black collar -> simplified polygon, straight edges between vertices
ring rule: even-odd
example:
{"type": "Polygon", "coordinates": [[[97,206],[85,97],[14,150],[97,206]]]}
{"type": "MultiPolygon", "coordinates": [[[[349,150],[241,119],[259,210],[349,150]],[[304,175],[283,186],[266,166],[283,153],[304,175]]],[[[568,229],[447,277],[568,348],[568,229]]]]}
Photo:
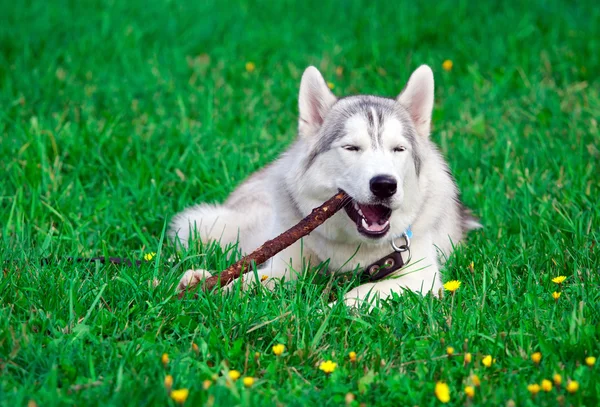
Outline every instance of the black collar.
{"type": "Polygon", "coordinates": [[[404,233],[402,237],[404,240],[404,244],[399,246],[395,244],[394,238],[391,243],[392,244],[393,252],[372,263],[363,269],[359,274],[360,280],[366,282],[371,281],[378,281],[388,276],[394,272],[400,269],[409,263],[411,259],[410,248],[410,238],[408,233],[404,233]],[[407,252],[408,256],[407,260],[405,261],[402,256],[402,252],[407,252]]]}

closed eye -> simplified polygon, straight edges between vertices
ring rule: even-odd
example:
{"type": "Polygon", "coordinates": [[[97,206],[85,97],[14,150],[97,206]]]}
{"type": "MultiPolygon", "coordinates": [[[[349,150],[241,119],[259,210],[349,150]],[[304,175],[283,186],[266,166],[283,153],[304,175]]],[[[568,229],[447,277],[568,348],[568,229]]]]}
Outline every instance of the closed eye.
{"type": "Polygon", "coordinates": [[[356,152],[360,151],[360,147],[353,145],[346,145],[342,147],[342,148],[348,151],[351,151],[356,152]]]}
{"type": "Polygon", "coordinates": [[[403,146],[398,146],[393,149],[393,152],[402,152],[406,150],[407,149],[403,146]]]}

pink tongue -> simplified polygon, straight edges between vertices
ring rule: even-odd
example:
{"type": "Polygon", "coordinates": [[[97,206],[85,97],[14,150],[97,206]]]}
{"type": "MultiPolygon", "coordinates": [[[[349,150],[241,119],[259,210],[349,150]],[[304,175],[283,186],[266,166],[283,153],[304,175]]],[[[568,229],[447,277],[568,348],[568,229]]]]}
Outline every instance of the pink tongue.
{"type": "Polygon", "coordinates": [[[361,210],[368,223],[372,224],[375,223],[381,223],[382,218],[387,210],[383,207],[379,205],[364,205],[358,204],[361,210]]]}

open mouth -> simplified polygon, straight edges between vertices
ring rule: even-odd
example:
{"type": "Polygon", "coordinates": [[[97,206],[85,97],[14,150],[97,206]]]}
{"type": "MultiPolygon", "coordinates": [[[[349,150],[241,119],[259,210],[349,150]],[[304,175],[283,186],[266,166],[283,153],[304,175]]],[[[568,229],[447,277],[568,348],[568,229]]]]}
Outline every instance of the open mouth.
{"type": "Polygon", "coordinates": [[[383,236],[389,231],[390,227],[389,219],[392,212],[391,208],[380,204],[371,205],[363,204],[353,200],[345,206],[346,214],[356,223],[359,233],[371,238],[379,238],[383,236]]]}

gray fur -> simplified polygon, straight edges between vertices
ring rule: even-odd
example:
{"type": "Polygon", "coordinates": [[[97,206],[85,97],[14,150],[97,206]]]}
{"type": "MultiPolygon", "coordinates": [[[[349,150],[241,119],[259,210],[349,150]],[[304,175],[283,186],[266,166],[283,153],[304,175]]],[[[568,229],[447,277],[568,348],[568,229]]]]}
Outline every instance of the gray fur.
{"type": "Polygon", "coordinates": [[[369,125],[369,131],[374,147],[381,146],[381,131],[377,134],[371,133],[375,129],[381,130],[385,123],[387,118],[394,117],[402,121],[406,130],[403,135],[409,140],[417,173],[420,172],[420,160],[416,143],[416,134],[406,111],[401,107],[397,107],[397,102],[393,99],[368,95],[358,95],[339,99],[332,107],[330,112],[320,130],[319,140],[308,156],[305,165],[305,170],[310,167],[318,156],[329,150],[334,142],[345,136],[343,125],[346,120],[355,115],[361,115],[365,117],[369,125]],[[372,116],[372,109],[376,111],[376,116],[372,116]]]}
{"type": "Polygon", "coordinates": [[[374,148],[381,146],[381,129],[387,118],[394,117],[398,119],[403,123],[405,130],[404,135],[409,141],[417,175],[420,173],[421,163],[417,141],[417,135],[412,125],[407,111],[393,99],[367,95],[359,95],[339,99],[332,107],[329,115],[321,127],[319,140],[308,156],[304,166],[306,171],[314,162],[318,156],[328,151],[333,143],[345,136],[343,125],[346,120],[355,115],[361,115],[365,117],[369,125],[369,132],[374,148]],[[374,129],[379,129],[378,134],[372,133],[374,129]],[[374,108],[377,115],[373,117],[372,110],[374,108]]]}

